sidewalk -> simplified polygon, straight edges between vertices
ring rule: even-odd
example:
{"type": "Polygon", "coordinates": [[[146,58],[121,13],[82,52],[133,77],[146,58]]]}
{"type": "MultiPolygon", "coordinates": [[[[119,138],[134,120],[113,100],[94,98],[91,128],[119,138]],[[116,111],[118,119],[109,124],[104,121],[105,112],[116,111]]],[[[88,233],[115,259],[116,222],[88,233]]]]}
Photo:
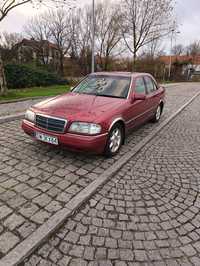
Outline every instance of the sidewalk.
{"type": "Polygon", "coordinates": [[[200,96],[194,102],[169,125],[135,157],[128,163],[77,213],[65,223],[62,227],[50,240],[45,243],[25,262],[25,266],[35,265],[40,266],[48,265],[57,266],[65,265],[76,266],[122,266],[155,265],[159,266],[166,265],[188,265],[200,266],[200,196],[199,192],[200,178],[200,136],[199,132],[200,124],[200,109],[199,104],[200,96]]]}
{"type": "MultiPolygon", "coordinates": [[[[41,99],[31,100],[22,101],[18,102],[8,103],[0,103],[0,117],[15,114],[25,112],[26,109],[35,104],[41,101],[42,101],[42,97],[41,99]]],[[[44,100],[46,98],[45,96],[44,100]]]]}

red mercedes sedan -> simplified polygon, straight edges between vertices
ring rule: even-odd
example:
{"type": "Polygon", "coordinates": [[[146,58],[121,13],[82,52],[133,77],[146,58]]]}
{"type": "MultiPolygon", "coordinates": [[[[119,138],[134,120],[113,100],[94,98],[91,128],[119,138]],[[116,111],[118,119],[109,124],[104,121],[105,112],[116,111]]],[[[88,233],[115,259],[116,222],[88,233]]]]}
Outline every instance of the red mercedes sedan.
{"type": "Polygon", "coordinates": [[[90,74],[68,93],[42,102],[30,108],[26,113],[22,125],[24,131],[35,139],[56,146],[60,145],[65,146],[71,149],[99,153],[104,153],[108,158],[117,154],[124,142],[127,133],[131,129],[145,122],[150,120],[158,122],[162,114],[165,102],[165,89],[159,85],[151,75],[145,73],[113,72],[101,72],[90,74]]]}

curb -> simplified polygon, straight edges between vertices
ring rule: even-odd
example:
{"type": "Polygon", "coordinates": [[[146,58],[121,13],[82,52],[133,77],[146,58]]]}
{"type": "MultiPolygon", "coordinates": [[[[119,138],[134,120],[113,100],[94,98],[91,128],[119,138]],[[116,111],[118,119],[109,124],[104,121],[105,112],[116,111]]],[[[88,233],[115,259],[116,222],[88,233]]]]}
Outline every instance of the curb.
{"type": "Polygon", "coordinates": [[[180,83],[160,83],[161,86],[169,87],[172,86],[182,85],[181,81],[180,83]]]}
{"type": "Polygon", "coordinates": [[[37,97],[32,97],[22,98],[10,100],[0,101],[0,105],[3,104],[1,105],[6,104],[10,104],[20,102],[28,101],[33,100],[38,100],[36,99],[40,100],[48,98],[54,97],[56,96],[35,96],[37,97]]]}
{"type": "Polygon", "coordinates": [[[127,153],[120,159],[116,162],[108,169],[104,172],[95,180],[89,185],[79,193],[66,204],[64,209],[61,210],[56,213],[46,222],[41,226],[26,239],[16,246],[13,250],[3,257],[0,261],[0,266],[15,266],[22,262],[27,257],[36,249],[53,233],[71,216],[72,216],[77,209],[83,204],[102,186],[120,169],[147,144],[166,126],[175,118],[189,105],[200,95],[200,92],[198,92],[186,103],[173,114],[159,125],[146,137],[135,146],[131,151],[127,153]]]}
{"type": "Polygon", "coordinates": [[[162,84],[160,85],[166,88],[178,87],[179,86],[183,84],[179,83],[176,83],[170,84],[171,83],[167,84],[162,84]]]}
{"type": "Polygon", "coordinates": [[[10,122],[16,120],[25,118],[24,117],[25,113],[19,113],[16,115],[11,115],[0,117],[0,124],[7,122],[10,122]]]}

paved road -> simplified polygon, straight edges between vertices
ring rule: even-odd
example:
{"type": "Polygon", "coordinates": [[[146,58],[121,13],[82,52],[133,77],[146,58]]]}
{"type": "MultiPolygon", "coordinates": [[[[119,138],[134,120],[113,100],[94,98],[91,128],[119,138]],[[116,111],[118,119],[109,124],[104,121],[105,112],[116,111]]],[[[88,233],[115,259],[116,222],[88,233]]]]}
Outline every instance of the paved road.
{"type": "MultiPolygon", "coordinates": [[[[119,159],[137,143],[152,131],[156,126],[150,123],[141,128],[129,136],[126,144],[121,151],[119,155],[112,159],[107,160],[100,156],[85,156],[85,154],[78,154],[62,150],[49,147],[45,145],[34,142],[21,131],[19,121],[2,124],[0,126],[0,226],[0,258],[6,254],[21,241],[28,237],[31,233],[66,204],[69,200],[95,179],[106,169],[119,159]]],[[[172,87],[167,90],[168,99],[163,120],[175,111],[199,90],[198,84],[188,84],[181,87],[172,87]]]]}
{"type": "Polygon", "coordinates": [[[73,266],[98,266],[155,265],[159,266],[166,265],[170,266],[175,265],[187,266],[192,265],[200,266],[200,168],[200,167],[200,96],[193,103],[162,131],[136,156],[127,163],[86,205],[63,225],[61,229],[24,263],[25,266],[35,265],[42,266],[46,265],[73,266]]]}

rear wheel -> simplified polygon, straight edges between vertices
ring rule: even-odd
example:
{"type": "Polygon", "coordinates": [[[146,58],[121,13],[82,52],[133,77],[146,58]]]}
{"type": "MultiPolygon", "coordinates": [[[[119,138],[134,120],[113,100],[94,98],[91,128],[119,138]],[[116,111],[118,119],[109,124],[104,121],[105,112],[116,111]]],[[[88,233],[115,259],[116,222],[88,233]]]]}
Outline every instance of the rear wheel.
{"type": "Polygon", "coordinates": [[[119,151],[122,145],[124,137],[124,131],[122,125],[118,124],[117,124],[113,126],[109,133],[105,149],[104,153],[106,157],[111,157],[117,154],[119,151]]]}
{"type": "Polygon", "coordinates": [[[159,122],[160,119],[162,114],[162,108],[161,103],[157,108],[153,118],[152,121],[152,122],[157,123],[155,122],[159,122]]]}

